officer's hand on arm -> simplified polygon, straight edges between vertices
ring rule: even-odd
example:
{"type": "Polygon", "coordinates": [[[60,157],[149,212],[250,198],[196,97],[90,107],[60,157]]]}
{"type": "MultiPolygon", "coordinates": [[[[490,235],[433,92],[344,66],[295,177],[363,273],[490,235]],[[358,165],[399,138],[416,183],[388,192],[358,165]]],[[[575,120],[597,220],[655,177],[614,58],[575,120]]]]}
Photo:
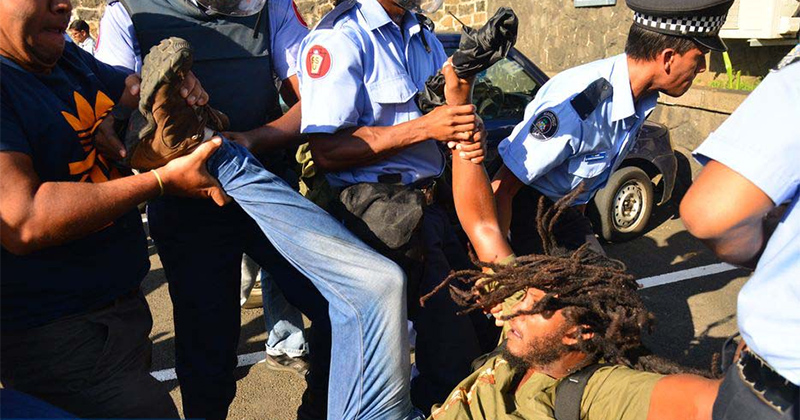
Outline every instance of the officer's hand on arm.
{"type": "MultiPolygon", "coordinates": [[[[100,154],[108,159],[119,161],[125,158],[127,153],[124,144],[119,138],[114,128],[116,122],[113,116],[109,114],[97,128],[94,134],[95,146],[100,154]]],[[[183,81],[180,91],[181,96],[186,99],[186,103],[190,106],[208,104],[209,96],[193,73],[189,72],[183,81]]],[[[130,74],[125,81],[125,87],[118,103],[131,109],[138,109],[141,78],[135,74],[130,74]]]]}
{"type": "Polygon", "coordinates": [[[35,171],[30,155],[18,152],[0,152],[0,205],[0,239],[3,247],[13,253],[21,255],[70,242],[102,229],[141,203],[159,196],[162,190],[166,193],[195,197],[210,197],[220,205],[230,199],[221,191],[216,181],[205,171],[204,162],[221,143],[218,139],[202,145],[189,155],[176,159],[154,173],[149,172],[100,183],[72,182],[41,182],[35,171]]]}
{"type": "Polygon", "coordinates": [[[468,160],[475,164],[479,164],[483,162],[486,154],[485,143],[488,138],[488,134],[482,120],[479,116],[476,119],[476,130],[471,139],[472,140],[460,142],[448,142],[447,146],[452,150],[454,155],[464,160],[468,160]]]}
{"type": "Polygon", "coordinates": [[[335,171],[373,164],[397,153],[406,148],[431,139],[447,143],[453,141],[458,142],[470,140],[476,127],[477,120],[474,106],[470,104],[457,106],[446,105],[435,108],[432,112],[414,120],[388,127],[368,126],[341,129],[332,134],[320,133],[310,134],[308,138],[314,161],[322,170],[335,171]]]}
{"type": "Polygon", "coordinates": [[[163,167],[156,170],[160,175],[164,186],[165,194],[196,198],[211,198],[217,205],[223,206],[232,200],[223,190],[216,179],[209,174],[206,168],[206,160],[222,145],[222,139],[216,137],[202,144],[190,154],[173,160],[163,167]]]}
{"type": "Polygon", "coordinates": [[[471,140],[474,133],[477,127],[477,118],[474,105],[470,104],[458,105],[451,105],[447,105],[439,106],[429,113],[415,120],[420,128],[426,131],[427,138],[436,140],[447,143],[453,141],[458,142],[471,140]]]}
{"type": "Polygon", "coordinates": [[[712,160],[705,166],[684,197],[680,207],[681,218],[688,231],[707,245],[721,260],[734,264],[754,268],[768,239],[768,232],[764,230],[765,217],[775,206],[767,194],[746,178],[719,162],[712,160]]]}

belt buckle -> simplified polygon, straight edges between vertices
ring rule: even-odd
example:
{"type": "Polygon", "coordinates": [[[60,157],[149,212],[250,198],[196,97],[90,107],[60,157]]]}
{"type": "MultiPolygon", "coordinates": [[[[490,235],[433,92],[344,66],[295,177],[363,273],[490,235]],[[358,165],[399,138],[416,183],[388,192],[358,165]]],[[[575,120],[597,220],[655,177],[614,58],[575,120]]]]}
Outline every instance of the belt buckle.
{"type": "Polygon", "coordinates": [[[425,206],[431,206],[435,201],[436,182],[435,180],[428,185],[424,187],[419,188],[423,195],[424,201],[425,206]]]}

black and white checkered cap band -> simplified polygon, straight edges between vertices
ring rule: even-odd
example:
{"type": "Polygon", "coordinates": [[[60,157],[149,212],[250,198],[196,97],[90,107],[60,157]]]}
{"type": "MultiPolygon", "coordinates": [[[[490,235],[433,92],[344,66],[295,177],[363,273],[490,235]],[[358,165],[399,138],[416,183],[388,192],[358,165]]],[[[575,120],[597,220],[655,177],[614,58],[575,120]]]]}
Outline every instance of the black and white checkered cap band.
{"type": "Polygon", "coordinates": [[[725,22],[727,14],[714,16],[698,16],[668,17],[650,16],[636,12],[634,15],[634,22],[639,25],[660,33],[675,35],[712,36],[717,35],[725,22]]]}

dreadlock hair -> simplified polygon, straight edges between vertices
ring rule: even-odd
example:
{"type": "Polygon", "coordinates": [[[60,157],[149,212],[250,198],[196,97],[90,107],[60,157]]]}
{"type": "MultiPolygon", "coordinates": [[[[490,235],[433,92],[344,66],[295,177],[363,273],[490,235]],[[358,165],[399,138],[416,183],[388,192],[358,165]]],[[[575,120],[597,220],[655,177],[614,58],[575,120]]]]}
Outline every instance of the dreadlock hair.
{"type": "Polygon", "coordinates": [[[503,302],[518,291],[532,287],[544,291],[545,295],[532,308],[503,316],[504,321],[520,315],[533,314],[562,309],[566,319],[578,327],[578,343],[573,348],[589,355],[595,360],[602,359],[609,363],[666,374],[684,372],[708,375],[702,371],[688,369],[653,355],[641,343],[642,333],[651,333],[655,318],[645,307],[637,291],[639,287],[633,276],[627,273],[625,264],[595,252],[586,244],[573,252],[558,246],[552,229],[560,216],[583,190],[582,185],[547,209],[544,196],[539,200],[537,214],[537,228],[542,239],[545,255],[530,255],[518,257],[511,266],[479,262],[473,255],[473,262],[480,268],[453,272],[431,292],[420,299],[421,305],[433,295],[448,286],[453,300],[464,309],[458,314],[465,314],[475,310],[494,306],[503,302]],[[583,338],[584,333],[592,333],[588,339],[583,338]],[[490,269],[486,273],[480,269],[490,269]]]}

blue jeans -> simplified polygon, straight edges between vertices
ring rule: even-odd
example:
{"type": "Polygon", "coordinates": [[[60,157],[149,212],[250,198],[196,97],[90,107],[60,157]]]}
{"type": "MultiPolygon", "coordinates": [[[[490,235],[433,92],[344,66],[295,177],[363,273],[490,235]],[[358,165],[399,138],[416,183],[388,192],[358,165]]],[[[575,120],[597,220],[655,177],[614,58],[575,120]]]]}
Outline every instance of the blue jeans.
{"type": "MultiPolygon", "coordinates": [[[[236,203],[219,209],[206,201],[170,198],[158,200],[150,206],[151,233],[159,249],[168,279],[175,312],[176,342],[176,366],[187,417],[224,418],[235,391],[236,348],[238,341],[239,300],[240,255],[244,252],[271,272],[289,301],[316,322],[319,309],[327,309],[332,335],[327,419],[405,419],[410,417],[408,340],[406,328],[405,279],[400,268],[365,245],[332,217],[293,190],[282,180],[268,171],[244,148],[226,140],[207,162],[207,168],[236,203]],[[290,269],[302,273],[305,278],[287,280],[290,269]],[[316,294],[321,294],[324,300],[313,302],[316,294]]],[[[312,374],[317,350],[311,340],[312,374]]]]}
{"type": "Polygon", "coordinates": [[[304,335],[303,321],[301,312],[287,301],[280,289],[267,271],[262,269],[259,276],[261,282],[265,325],[267,334],[266,353],[272,356],[286,355],[293,358],[305,356],[308,352],[308,344],[304,335]]]}

